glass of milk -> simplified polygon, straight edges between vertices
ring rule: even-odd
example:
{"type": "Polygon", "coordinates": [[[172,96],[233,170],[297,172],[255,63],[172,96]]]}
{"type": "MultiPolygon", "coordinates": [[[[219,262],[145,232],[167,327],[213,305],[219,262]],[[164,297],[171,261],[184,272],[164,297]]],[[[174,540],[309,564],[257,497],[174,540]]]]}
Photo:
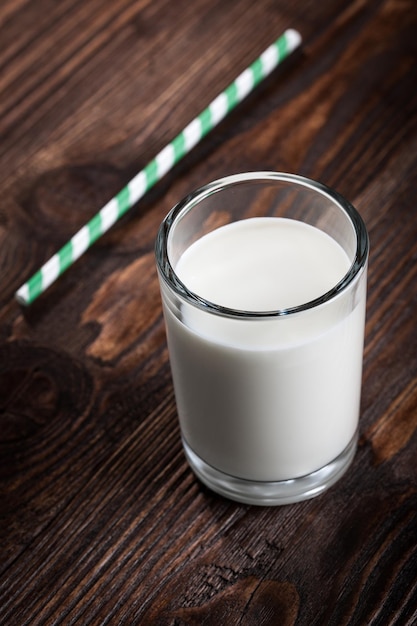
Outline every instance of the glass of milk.
{"type": "Polygon", "coordinates": [[[352,461],[357,447],[366,298],[366,279],[369,243],[365,224],[351,204],[334,191],[317,182],[294,175],[271,172],[249,172],[217,180],[193,192],[175,206],[162,223],[156,241],[156,257],[177,408],[185,454],[196,476],[213,491],[239,502],[262,505],[287,504],[316,496],[340,479],[352,461]]]}

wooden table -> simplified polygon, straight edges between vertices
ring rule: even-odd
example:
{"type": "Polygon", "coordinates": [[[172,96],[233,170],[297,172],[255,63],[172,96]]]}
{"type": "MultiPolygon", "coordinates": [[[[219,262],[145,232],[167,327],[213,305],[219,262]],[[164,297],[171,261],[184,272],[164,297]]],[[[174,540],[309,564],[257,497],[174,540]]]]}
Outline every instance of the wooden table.
{"type": "Polygon", "coordinates": [[[239,0],[234,2],[201,0],[4,0],[0,5],[0,265],[1,269],[0,322],[1,584],[0,623],[6,625],[72,624],[251,625],[411,625],[417,623],[417,469],[417,305],[417,12],[414,0],[327,1],[239,0]],[[370,231],[371,251],[359,449],[349,472],[331,490],[315,499],[288,506],[267,508],[241,505],[217,496],[200,485],[186,464],[180,441],[153,252],[157,226],[171,207],[186,193],[209,181],[231,173],[258,169],[289,171],[319,180],[345,195],[360,211],[370,231]],[[38,300],[26,309],[17,304],[13,292],[287,27],[302,32],[304,46],[192,151],[38,300]]]}

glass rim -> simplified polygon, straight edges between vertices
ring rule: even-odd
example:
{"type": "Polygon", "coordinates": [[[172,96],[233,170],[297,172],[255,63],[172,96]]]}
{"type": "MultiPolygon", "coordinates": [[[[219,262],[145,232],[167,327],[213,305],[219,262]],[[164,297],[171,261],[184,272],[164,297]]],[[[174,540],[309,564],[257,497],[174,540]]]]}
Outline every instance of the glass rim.
{"type": "Polygon", "coordinates": [[[249,319],[274,318],[291,315],[315,308],[334,299],[351,285],[366,265],[369,252],[369,238],[364,221],[354,206],[336,191],[320,182],[298,175],[280,172],[268,171],[251,171],[227,176],[213,181],[194,190],[177,203],[169,212],[160,225],[155,242],[155,253],[158,270],[164,281],[176,294],[191,304],[208,312],[225,317],[249,319]],[[168,252],[168,244],[170,232],[177,219],[188,212],[206,198],[218,192],[227,187],[251,181],[256,182],[282,182],[289,183],[312,190],[323,196],[328,198],[342,209],[349,219],[356,235],[356,249],[354,258],[347,272],[337,284],[319,297],[296,306],[274,310],[259,311],[236,309],[219,305],[204,298],[192,291],[180,280],[170,262],[168,252]]]}

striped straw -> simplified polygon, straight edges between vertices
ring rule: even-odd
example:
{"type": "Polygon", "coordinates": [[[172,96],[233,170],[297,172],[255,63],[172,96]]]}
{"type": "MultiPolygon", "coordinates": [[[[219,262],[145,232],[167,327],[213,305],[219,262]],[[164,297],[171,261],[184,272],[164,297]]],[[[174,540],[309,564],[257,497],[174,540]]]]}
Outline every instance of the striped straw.
{"type": "Polygon", "coordinates": [[[15,296],[19,303],[29,305],[42,293],[68,268],[151,188],[241,101],[292,52],[301,44],[301,36],[296,30],[288,29],[247,68],[194,119],[142,170],[83,227],[23,285],[17,291],[15,296]]]}

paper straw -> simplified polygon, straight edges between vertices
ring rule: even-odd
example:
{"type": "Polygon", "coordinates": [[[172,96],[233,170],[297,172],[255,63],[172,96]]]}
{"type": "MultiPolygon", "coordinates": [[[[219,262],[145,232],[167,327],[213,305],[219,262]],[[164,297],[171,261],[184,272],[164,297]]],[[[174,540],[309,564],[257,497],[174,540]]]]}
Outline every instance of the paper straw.
{"type": "Polygon", "coordinates": [[[42,293],[124,214],[210,131],[295,49],[301,44],[301,36],[296,30],[288,29],[247,68],[194,119],[142,170],[84,226],[22,286],[17,291],[15,296],[19,303],[29,305],[42,293]]]}

